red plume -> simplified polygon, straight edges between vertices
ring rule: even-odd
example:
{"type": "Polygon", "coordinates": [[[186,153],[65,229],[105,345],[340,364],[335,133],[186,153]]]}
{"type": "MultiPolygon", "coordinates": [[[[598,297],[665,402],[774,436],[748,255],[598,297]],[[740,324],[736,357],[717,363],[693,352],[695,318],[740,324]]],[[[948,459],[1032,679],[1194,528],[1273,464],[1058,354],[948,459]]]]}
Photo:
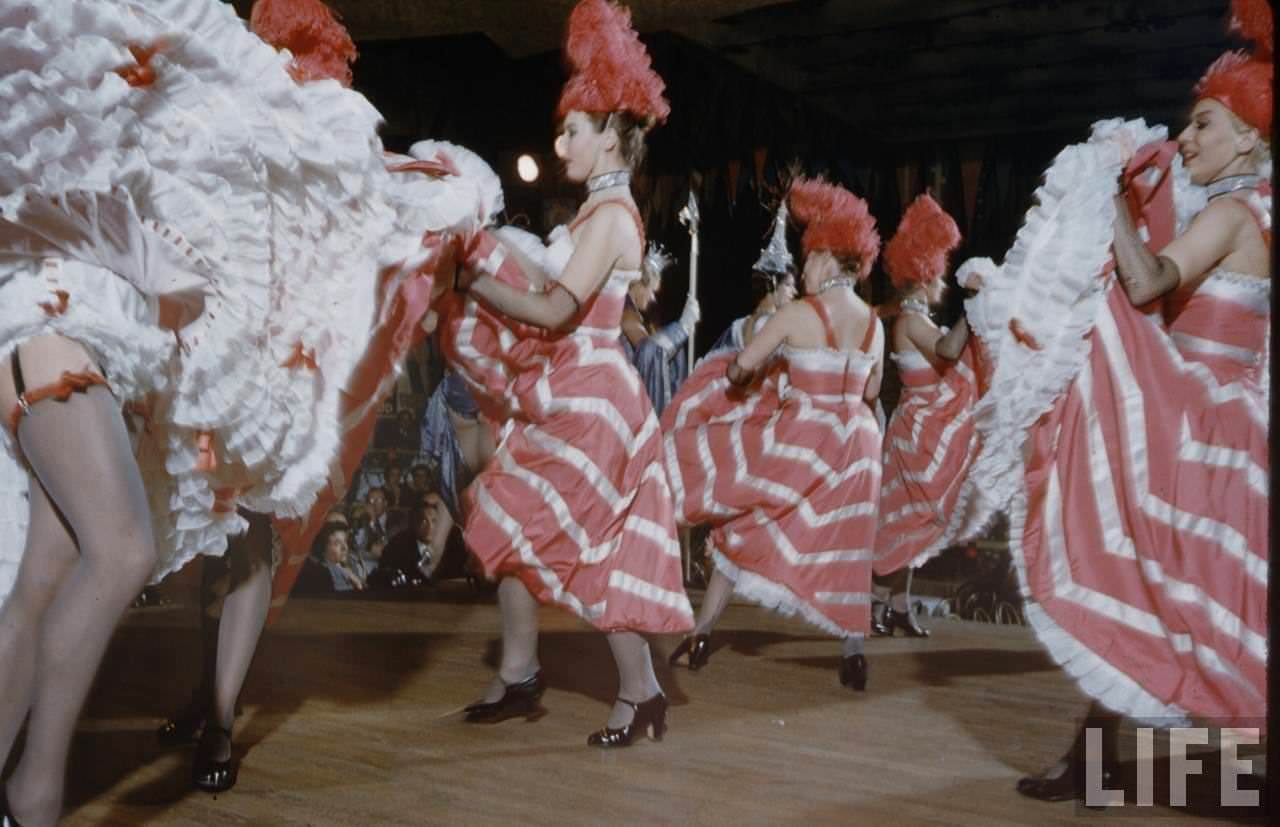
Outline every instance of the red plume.
{"type": "Polygon", "coordinates": [[[571,75],[562,93],[557,114],[562,118],[573,110],[594,113],[629,112],[649,124],[665,122],[671,108],[664,96],[665,84],[652,68],[650,56],[631,25],[630,11],[607,0],[581,0],[570,15],[564,53],[571,75]]]}
{"type": "Polygon", "coordinates": [[[1233,0],[1230,28],[1240,33],[1242,37],[1255,43],[1254,57],[1268,61],[1273,60],[1274,31],[1273,16],[1270,0],[1233,0]]]}
{"type": "Polygon", "coordinates": [[[961,242],[961,234],[954,220],[927,193],[919,196],[908,206],[893,237],[884,247],[884,265],[895,287],[901,289],[909,286],[928,283],[945,274],[948,256],[961,242]]]}
{"type": "Polygon", "coordinates": [[[1270,138],[1273,108],[1273,15],[1269,0],[1234,0],[1231,28],[1256,43],[1254,55],[1239,51],[1223,53],[1210,67],[1194,89],[1197,98],[1211,98],[1220,102],[1248,125],[1258,130],[1264,138],[1270,138]]]}
{"type": "Polygon", "coordinates": [[[255,34],[277,49],[288,49],[294,57],[289,72],[299,83],[314,80],[333,79],[347,87],[351,86],[352,76],[350,65],[356,58],[357,52],[353,41],[332,10],[319,0],[256,0],[250,14],[250,27],[255,34]]]}
{"type": "Polygon", "coordinates": [[[879,253],[880,238],[865,201],[843,188],[820,179],[795,178],[790,188],[788,198],[791,214],[806,227],[801,242],[806,255],[819,251],[828,251],[838,256],[856,258],[858,262],[857,279],[863,279],[868,275],[879,253]]]}

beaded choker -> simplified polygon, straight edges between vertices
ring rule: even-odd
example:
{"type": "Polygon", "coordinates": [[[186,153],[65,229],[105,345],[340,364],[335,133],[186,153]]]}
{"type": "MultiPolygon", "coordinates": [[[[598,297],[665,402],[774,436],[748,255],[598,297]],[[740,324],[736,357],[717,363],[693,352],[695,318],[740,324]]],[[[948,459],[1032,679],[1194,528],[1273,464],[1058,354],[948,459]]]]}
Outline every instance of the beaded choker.
{"type": "Polygon", "coordinates": [[[930,309],[927,303],[915,298],[910,298],[901,302],[900,307],[902,311],[913,311],[926,317],[930,317],[930,309]]]}
{"type": "Polygon", "coordinates": [[[1240,174],[1225,177],[1211,182],[1206,186],[1207,196],[1209,200],[1242,189],[1256,189],[1265,180],[1262,176],[1254,174],[1240,174]]]}
{"type": "Polygon", "coordinates": [[[617,170],[593,176],[587,180],[586,187],[589,193],[593,193],[603,189],[616,186],[629,185],[632,173],[628,170],[617,170]]]}
{"type": "Polygon", "coordinates": [[[845,286],[851,289],[855,289],[855,283],[854,279],[848,276],[836,276],[823,281],[818,288],[817,293],[822,293],[836,286],[845,286]]]}

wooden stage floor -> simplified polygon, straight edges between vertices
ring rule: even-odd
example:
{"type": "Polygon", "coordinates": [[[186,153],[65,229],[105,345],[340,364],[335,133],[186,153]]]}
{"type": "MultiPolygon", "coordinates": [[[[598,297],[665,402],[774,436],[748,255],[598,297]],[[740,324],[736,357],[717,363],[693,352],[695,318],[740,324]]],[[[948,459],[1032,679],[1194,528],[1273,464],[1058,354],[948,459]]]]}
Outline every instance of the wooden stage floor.
{"type": "Polygon", "coordinates": [[[236,736],[243,760],[239,785],[217,798],[189,789],[190,748],[162,751],[152,733],[164,715],[186,700],[197,673],[195,612],[179,606],[131,610],[112,646],[74,745],[68,825],[480,825],[517,824],[829,825],[1126,823],[1234,824],[1217,805],[1217,785],[1190,782],[1190,808],[1092,813],[1071,803],[1049,804],[1022,799],[1012,787],[1019,776],[1047,765],[1067,747],[1085,703],[1025,629],[936,619],[930,640],[874,639],[869,642],[870,682],[866,694],[848,691],[836,681],[837,644],[801,623],[737,602],[725,612],[709,666],[698,674],[664,665],[675,639],[655,640],[659,677],[673,703],[666,741],[606,753],[585,747],[585,737],[605,720],[617,681],[605,639],[560,611],[544,609],[540,652],[548,684],[545,718],[490,726],[463,725],[459,712],[490,680],[498,626],[497,607],[459,585],[424,601],[295,600],[265,637],[245,691],[236,736]]]}

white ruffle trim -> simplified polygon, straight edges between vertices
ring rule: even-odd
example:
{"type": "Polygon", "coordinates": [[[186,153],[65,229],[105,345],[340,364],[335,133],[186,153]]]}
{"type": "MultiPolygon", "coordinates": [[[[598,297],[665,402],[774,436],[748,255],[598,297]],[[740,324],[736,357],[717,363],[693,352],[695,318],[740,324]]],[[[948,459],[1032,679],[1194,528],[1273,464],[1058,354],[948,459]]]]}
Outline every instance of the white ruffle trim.
{"type": "Polygon", "coordinates": [[[1158,727],[1185,726],[1190,720],[1187,711],[1175,705],[1166,704],[1153,696],[1127,674],[1119,670],[1086,646],[1055,622],[1032,597],[1026,574],[1024,551],[1021,542],[1026,523],[1027,509],[1025,493],[1020,491],[1009,505],[1009,544],[1024,601],[1024,613],[1037,637],[1057,664],[1061,666],[1084,693],[1114,711],[1139,723],[1158,727]]]}
{"type": "MultiPolygon", "coordinates": [[[[1114,279],[1102,277],[1110,258],[1118,178],[1132,149],[1166,137],[1164,126],[1148,127],[1143,120],[1123,121],[1116,119],[1095,124],[1090,141],[1063,149],[1050,166],[998,275],[971,301],[980,307],[975,328],[995,366],[989,391],[975,408],[974,417],[984,444],[970,474],[981,481],[956,519],[988,519],[1006,506],[1022,484],[1022,451],[1030,426],[1054,404],[1081,369],[1090,350],[1086,339],[1104,302],[1104,293],[1114,279]],[[1008,328],[1013,319],[1041,346],[1036,351],[1016,340],[1008,328]]],[[[986,526],[966,526],[966,533],[986,526]]]]}
{"type": "MultiPolygon", "coordinates": [[[[288,59],[249,33],[228,5],[202,0],[106,5],[76,0],[53,0],[0,12],[4,27],[2,92],[11,114],[0,133],[0,173],[6,249],[29,255],[53,253],[106,265],[150,295],[198,292],[195,319],[181,329],[182,361],[164,411],[171,438],[166,464],[175,475],[192,473],[199,456],[187,432],[212,431],[221,468],[214,485],[253,485],[244,501],[254,509],[292,515],[305,513],[324,479],[338,445],[337,398],[372,324],[372,302],[380,242],[393,234],[396,215],[379,197],[387,179],[376,131],[379,115],[361,96],[328,81],[297,85],[286,72],[288,59]],[[127,45],[164,43],[152,62],[158,79],[149,87],[131,88],[113,70],[133,63],[127,45]],[[283,367],[297,353],[315,362],[316,370],[283,367]]],[[[189,501],[198,494],[183,485],[177,497],[189,501]]]]}
{"type": "Polygon", "coordinates": [[[735,565],[718,549],[709,548],[715,567],[734,583],[734,592],[763,607],[787,616],[797,616],[840,640],[856,632],[841,628],[811,605],[780,584],[735,565]]]}

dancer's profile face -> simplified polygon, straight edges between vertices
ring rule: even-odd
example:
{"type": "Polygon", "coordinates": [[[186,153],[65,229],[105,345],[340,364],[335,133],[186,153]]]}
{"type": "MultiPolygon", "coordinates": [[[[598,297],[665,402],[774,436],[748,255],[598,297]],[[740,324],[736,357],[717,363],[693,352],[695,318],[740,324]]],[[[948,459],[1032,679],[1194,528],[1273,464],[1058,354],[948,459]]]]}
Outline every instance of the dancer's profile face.
{"type": "Polygon", "coordinates": [[[796,299],[797,292],[794,278],[788,277],[781,280],[773,292],[774,307],[781,307],[796,299]]]}
{"type": "Polygon", "coordinates": [[[1202,186],[1224,175],[1246,171],[1247,159],[1258,139],[1256,131],[1249,129],[1240,130],[1230,111],[1217,100],[1206,98],[1197,102],[1193,108],[1189,124],[1177,137],[1184,164],[1193,182],[1202,186]]]}
{"type": "Polygon", "coordinates": [[[599,131],[593,120],[585,113],[574,110],[565,117],[555,141],[554,146],[557,157],[561,160],[565,175],[568,180],[575,182],[585,181],[592,175],[600,157],[606,149],[605,142],[606,135],[610,130],[599,131]]]}

